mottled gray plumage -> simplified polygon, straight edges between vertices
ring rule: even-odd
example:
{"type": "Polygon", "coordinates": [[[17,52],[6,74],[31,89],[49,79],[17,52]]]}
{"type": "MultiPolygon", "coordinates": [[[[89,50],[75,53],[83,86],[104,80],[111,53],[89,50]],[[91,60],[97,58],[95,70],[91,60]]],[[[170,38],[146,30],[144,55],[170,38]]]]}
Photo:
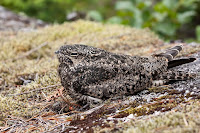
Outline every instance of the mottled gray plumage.
{"type": "MultiPolygon", "coordinates": [[[[120,54],[111,53],[101,49],[79,44],[73,45],[66,45],[61,47],[56,53],[59,60],[60,64],[58,68],[58,72],[61,79],[61,82],[67,94],[81,105],[85,105],[89,103],[98,103],[104,100],[111,98],[115,99],[130,95],[134,95],[138,92],[148,88],[153,85],[157,85],[165,83],[171,80],[183,80],[190,79],[193,75],[186,73],[178,71],[171,71],[167,68],[171,65],[171,61],[174,66],[173,56],[174,58],[182,48],[181,46],[176,46],[170,49],[163,53],[158,54],[148,57],[132,56],[120,54]]],[[[177,64],[179,65],[184,63],[184,59],[182,62],[177,60],[177,64]]],[[[189,60],[193,62],[193,59],[189,60]]]]}

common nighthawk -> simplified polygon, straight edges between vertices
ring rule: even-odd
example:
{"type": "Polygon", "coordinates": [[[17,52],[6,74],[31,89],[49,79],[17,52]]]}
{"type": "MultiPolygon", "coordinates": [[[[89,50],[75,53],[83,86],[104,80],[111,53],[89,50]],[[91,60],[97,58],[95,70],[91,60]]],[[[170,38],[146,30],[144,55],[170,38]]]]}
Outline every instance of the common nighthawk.
{"type": "Polygon", "coordinates": [[[192,58],[189,58],[173,60],[174,57],[182,50],[182,46],[176,46],[172,48],[167,50],[163,53],[155,54],[149,57],[132,56],[112,53],[99,48],[95,48],[90,46],[78,44],[72,45],[65,45],[60,48],[56,53],[60,64],[58,68],[58,72],[61,79],[61,83],[65,90],[67,95],[68,95],[75,100],[81,105],[87,105],[93,102],[93,104],[102,102],[104,100],[111,98],[121,98],[129,95],[133,95],[140,91],[144,90],[154,85],[158,85],[166,83],[171,80],[186,80],[194,77],[196,75],[189,73],[178,71],[170,70],[169,68],[186,63],[192,62],[196,59],[192,58]]]}

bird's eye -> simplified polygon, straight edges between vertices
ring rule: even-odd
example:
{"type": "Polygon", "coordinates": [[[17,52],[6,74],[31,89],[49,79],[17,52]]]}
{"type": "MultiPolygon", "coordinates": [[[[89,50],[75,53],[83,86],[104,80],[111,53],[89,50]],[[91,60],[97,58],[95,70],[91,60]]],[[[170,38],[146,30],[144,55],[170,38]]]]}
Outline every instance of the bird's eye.
{"type": "Polygon", "coordinates": [[[90,54],[93,56],[97,56],[101,53],[95,51],[91,51],[90,54]]]}
{"type": "Polygon", "coordinates": [[[97,53],[93,51],[89,52],[92,54],[96,54],[97,53]]]}
{"type": "Polygon", "coordinates": [[[78,56],[78,53],[74,52],[70,54],[72,55],[70,56],[78,56]]]}

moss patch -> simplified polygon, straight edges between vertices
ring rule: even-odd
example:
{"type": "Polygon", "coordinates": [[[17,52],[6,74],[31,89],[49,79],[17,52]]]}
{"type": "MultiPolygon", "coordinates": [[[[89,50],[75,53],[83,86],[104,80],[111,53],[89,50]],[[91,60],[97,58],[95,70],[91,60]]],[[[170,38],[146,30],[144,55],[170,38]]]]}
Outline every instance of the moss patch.
{"type": "Polygon", "coordinates": [[[182,104],[176,109],[172,111],[165,114],[161,114],[157,116],[150,116],[146,118],[142,119],[138,121],[133,121],[126,125],[126,127],[130,127],[124,132],[128,133],[133,132],[141,133],[148,132],[191,132],[199,132],[200,130],[200,111],[199,113],[200,106],[200,102],[198,101],[191,101],[186,104],[182,104]]]}

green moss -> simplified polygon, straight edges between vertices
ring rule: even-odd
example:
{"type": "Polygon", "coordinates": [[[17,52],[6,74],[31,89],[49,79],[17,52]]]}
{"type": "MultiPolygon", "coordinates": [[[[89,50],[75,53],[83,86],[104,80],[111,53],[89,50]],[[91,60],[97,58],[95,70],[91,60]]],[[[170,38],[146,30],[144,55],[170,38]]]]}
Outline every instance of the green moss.
{"type": "Polygon", "coordinates": [[[133,114],[136,116],[142,116],[152,114],[156,111],[158,111],[162,112],[170,110],[175,107],[177,106],[177,105],[176,101],[170,101],[172,102],[166,101],[155,101],[155,102],[148,104],[144,104],[140,106],[136,107],[132,107],[128,109],[123,112],[120,113],[124,113],[133,114]]]}
{"type": "Polygon", "coordinates": [[[160,93],[167,92],[168,88],[167,86],[163,86],[165,87],[162,86],[158,87],[152,87],[147,89],[151,92],[160,93]]]}
{"type": "MultiPolygon", "coordinates": [[[[200,107],[200,101],[198,100],[192,100],[186,103],[182,103],[177,105],[176,109],[169,111],[171,112],[160,113],[139,117],[135,117],[131,119],[126,119],[129,121],[124,122],[124,121],[116,123],[113,125],[110,124],[111,127],[107,128],[94,128],[96,133],[97,132],[113,132],[134,133],[149,133],[162,132],[166,133],[189,132],[196,132],[198,133],[200,130],[200,111],[199,113],[200,107]]],[[[146,109],[143,108],[145,112],[146,109]]]]}
{"type": "Polygon", "coordinates": [[[186,104],[180,104],[178,109],[164,114],[160,114],[159,116],[152,117],[154,116],[149,116],[149,118],[145,118],[140,120],[141,121],[135,121],[131,122],[126,125],[127,129],[127,130],[123,132],[128,133],[136,132],[138,133],[155,132],[179,132],[199,132],[200,130],[200,123],[199,125],[200,115],[199,111],[200,107],[200,102],[198,101],[190,101],[190,103],[186,104]]]}

